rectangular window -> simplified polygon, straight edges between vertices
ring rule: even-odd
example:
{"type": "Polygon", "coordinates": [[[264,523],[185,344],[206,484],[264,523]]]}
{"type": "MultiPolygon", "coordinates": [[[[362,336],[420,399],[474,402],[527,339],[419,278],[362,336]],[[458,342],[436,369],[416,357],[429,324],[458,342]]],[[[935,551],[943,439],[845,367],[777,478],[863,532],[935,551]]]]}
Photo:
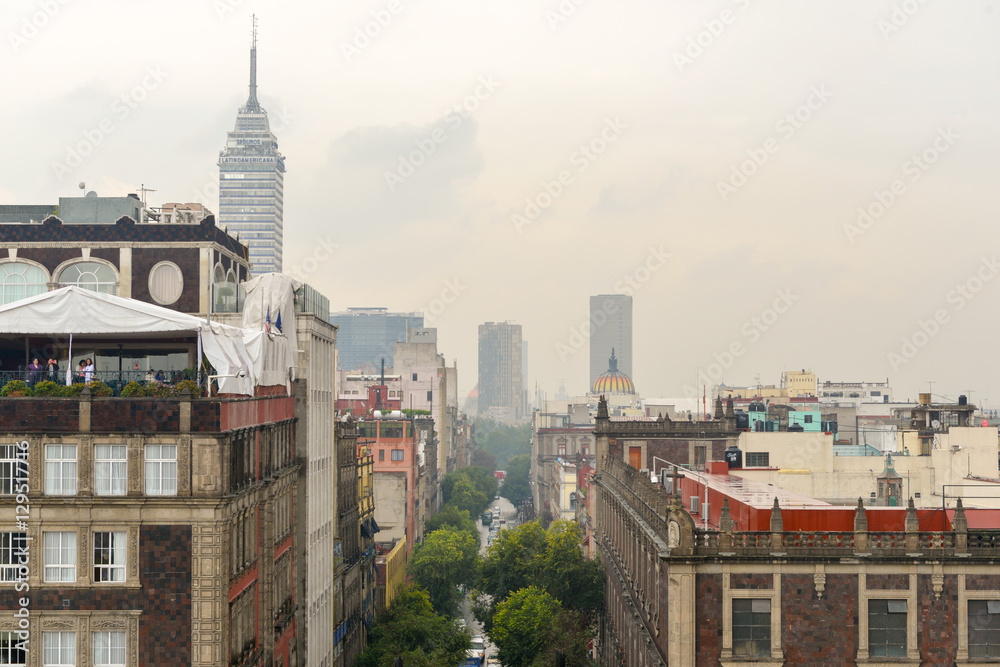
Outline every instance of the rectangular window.
{"type": "Polygon", "coordinates": [[[43,667],[72,667],[76,665],[76,632],[43,632],[43,667]]]}
{"type": "Polygon", "coordinates": [[[384,454],[385,450],[384,449],[380,449],[379,452],[379,461],[384,461],[384,454]]]}
{"type": "Polygon", "coordinates": [[[746,452],[746,467],[769,467],[769,452],[746,452]]]}
{"type": "Polygon", "coordinates": [[[873,390],[871,391],[870,392],[870,396],[875,397],[879,397],[882,395],[880,390],[873,390]]]}
{"type": "Polygon", "coordinates": [[[413,381],[417,381],[418,379],[418,374],[416,373],[412,373],[412,379],[413,381]]]}
{"type": "Polygon", "coordinates": [[[45,445],[45,493],[49,495],[73,495],[77,493],[77,445],[45,445]]]}
{"type": "Polygon", "coordinates": [[[809,424],[813,423],[813,415],[804,415],[804,423],[809,423],[809,424]]]}
{"type": "Polygon", "coordinates": [[[1000,658],[1000,600],[968,600],[968,650],[970,658],[1000,658]]]}
{"type": "Polygon", "coordinates": [[[869,655],[873,657],[906,657],[907,635],[907,600],[879,599],[868,599],[869,637],[869,655]]]}
{"type": "Polygon", "coordinates": [[[44,569],[44,582],[72,582],[76,580],[77,532],[43,532],[44,569]]]}
{"type": "Polygon", "coordinates": [[[18,476],[18,466],[19,460],[16,455],[17,446],[13,444],[0,445],[0,494],[7,495],[13,495],[16,485],[16,479],[18,476]]]}
{"type": "Polygon", "coordinates": [[[102,631],[93,633],[93,667],[124,667],[126,663],[126,654],[125,631],[102,631]]]}
{"type": "Polygon", "coordinates": [[[732,644],[734,657],[769,657],[771,653],[770,647],[771,641],[771,599],[732,599],[732,644]]]}
{"type": "Polygon", "coordinates": [[[126,532],[94,532],[94,582],[125,582],[126,551],[126,532]]]}
{"type": "Polygon", "coordinates": [[[427,399],[425,399],[429,402],[432,402],[433,398],[433,391],[428,389],[427,394],[427,399]]]}
{"type": "Polygon", "coordinates": [[[127,457],[125,445],[95,445],[95,494],[100,495],[125,495],[127,486],[127,457]]]}
{"type": "Polygon", "coordinates": [[[147,495],[177,495],[177,447],[173,445],[145,445],[145,491],[147,495]]]}
{"type": "Polygon", "coordinates": [[[18,648],[25,645],[18,637],[17,632],[0,632],[0,665],[6,665],[22,667],[26,665],[27,652],[22,648],[18,648]]]}
{"type": "Polygon", "coordinates": [[[565,456],[566,454],[566,445],[565,443],[562,443],[558,444],[558,455],[561,456],[565,456]]]}
{"type": "MultiPolygon", "coordinates": [[[[18,581],[19,571],[22,565],[21,560],[27,565],[27,533],[3,532],[0,535],[0,581],[7,582],[18,581]]],[[[1,660],[0,664],[4,664],[1,660]]]]}
{"type": "Polygon", "coordinates": [[[391,452],[391,461],[404,461],[404,453],[402,449],[392,449],[391,452]]]}

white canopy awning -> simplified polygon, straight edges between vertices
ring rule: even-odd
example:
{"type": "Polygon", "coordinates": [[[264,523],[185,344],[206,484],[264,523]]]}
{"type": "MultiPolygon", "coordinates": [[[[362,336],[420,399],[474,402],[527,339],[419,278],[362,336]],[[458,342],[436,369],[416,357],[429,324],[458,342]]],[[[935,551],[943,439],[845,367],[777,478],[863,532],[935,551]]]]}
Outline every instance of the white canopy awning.
{"type": "Polygon", "coordinates": [[[35,336],[98,335],[133,336],[147,338],[152,334],[191,334],[200,338],[204,354],[219,375],[237,375],[243,372],[243,377],[219,378],[219,392],[253,395],[253,388],[257,383],[251,358],[243,342],[243,330],[140,301],[99,293],[74,286],[70,286],[0,306],[0,333],[35,336]]]}

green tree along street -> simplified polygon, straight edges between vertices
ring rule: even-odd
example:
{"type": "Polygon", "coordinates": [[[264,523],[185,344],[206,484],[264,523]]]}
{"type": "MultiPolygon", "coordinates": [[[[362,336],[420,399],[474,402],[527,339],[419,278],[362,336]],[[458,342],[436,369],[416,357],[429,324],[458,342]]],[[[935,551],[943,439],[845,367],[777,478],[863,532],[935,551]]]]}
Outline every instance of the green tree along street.
{"type": "Polygon", "coordinates": [[[598,562],[586,558],[580,549],[581,531],[573,522],[558,521],[547,531],[534,521],[515,529],[501,531],[497,539],[487,550],[482,563],[479,588],[473,607],[477,618],[501,651],[501,661],[508,667],[523,665],[548,665],[554,663],[554,650],[559,649],[565,653],[568,666],[592,664],[587,654],[587,642],[593,637],[598,613],[604,598],[604,578],[598,562]],[[502,628],[498,626],[500,612],[508,602],[518,596],[523,601],[525,591],[534,588],[555,601],[558,609],[550,625],[551,634],[541,638],[531,635],[523,635],[523,647],[511,647],[510,624],[502,628]],[[545,648],[532,650],[532,646],[545,648]]]}
{"type": "Polygon", "coordinates": [[[477,549],[480,542],[480,536],[475,522],[471,517],[467,510],[460,509],[453,504],[449,504],[425,522],[425,534],[429,534],[440,529],[445,528],[457,531],[465,531],[474,535],[477,545],[477,549]]]}
{"type": "Polygon", "coordinates": [[[402,657],[406,667],[456,667],[464,663],[467,651],[471,646],[471,634],[466,630],[461,629],[449,618],[435,614],[426,592],[405,584],[399,590],[391,606],[381,614],[373,629],[371,640],[358,662],[359,667],[393,667],[395,657],[402,657]]]}
{"type": "Polygon", "coordinates": [[[519,590],[497,606],[491,637],[499,650],[500,661],[507,667],[529,667],[550,639],[562,610],[560,603],[540,587],[532,586],[519,590]]]}
{"type": "Polygon", "coordinates": [[[500,490],[500,494],[507,499],[516,507],[523,501],[531,497],[529,482],[530,455],[515,455],[509,460],[507,468],[507,476],[500,490]]]}
{"type": "Polygon", "coordinates": [[[527,424],[512,426],[499,423],[487,418],[478,418],[475,422],[476,439],[481,449],[492,454],[496,459],[496,465],[501,469],[507,469],[509,458],[521,454],[530,455],[531,425],[527,424]]]}
{"type": "Polygon", "coordinates": [[[434,611],[451,617],[456,613],[460,597],[458,585],[472,587],[477,579],[479,539],[473,532],[453,530],[449,528],[442,528],[427,535],[422,543],[416,546],[408,564],[408,571],[413,581],[428,592],[434,611]]]}
{"type": "Polygon", "coordinates": [[[442,496],[444,503],[469,512],[470,517],[476,517],[483,512],[497,493],[498,485],[496,478],[485,469],[477,467],[466,467],[445,475],[441,483],[442,496]]]}

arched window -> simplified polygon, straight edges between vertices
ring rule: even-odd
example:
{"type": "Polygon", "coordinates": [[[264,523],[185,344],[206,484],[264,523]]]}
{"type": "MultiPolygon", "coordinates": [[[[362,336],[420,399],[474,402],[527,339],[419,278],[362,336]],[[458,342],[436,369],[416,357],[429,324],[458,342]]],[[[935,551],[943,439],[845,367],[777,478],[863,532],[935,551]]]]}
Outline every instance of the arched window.
{"type": "Polygon", "coordinates": [[[92,261],[80,261],[72,264],[64,268],[59,274],[57,281],[61,286],[73,285],[94,291],[113,295],[117,295],[117,273],[113,268],[105,264],[92,261]]]}
{"type": "Polygon", "coordinates": [[[12,261],[0,263],[0,304],[5,304],[47,292],[48,273],[38,266],[24,262],[12,261]]]}
{"type": "Polygon", "coordinates": [[[225,313],[232,313],[239,312],[238,305],[239,301],[238,296],[238,287],[236,283],[236,275],[232,269],[225,273],[221,264],[217,264],[214,271],[214,283],[213,287],[215,295],[214,300],[214,312],[225,313]]]}

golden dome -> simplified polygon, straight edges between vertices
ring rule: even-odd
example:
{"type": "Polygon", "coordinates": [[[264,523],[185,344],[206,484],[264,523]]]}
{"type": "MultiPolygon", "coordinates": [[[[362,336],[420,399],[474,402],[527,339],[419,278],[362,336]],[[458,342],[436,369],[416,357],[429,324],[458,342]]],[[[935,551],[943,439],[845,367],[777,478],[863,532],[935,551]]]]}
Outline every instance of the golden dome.
{"type": "Polygon", "coordinates": [[[634,385],[631,379],[625,374],[618,371],[617,364],[617,360],[614,353],[614,349],[612,349],[612,354],[609,360],[609,370],[605,373],[601,375],[593,382],[591,394],[636,394],[634,385]]]}

